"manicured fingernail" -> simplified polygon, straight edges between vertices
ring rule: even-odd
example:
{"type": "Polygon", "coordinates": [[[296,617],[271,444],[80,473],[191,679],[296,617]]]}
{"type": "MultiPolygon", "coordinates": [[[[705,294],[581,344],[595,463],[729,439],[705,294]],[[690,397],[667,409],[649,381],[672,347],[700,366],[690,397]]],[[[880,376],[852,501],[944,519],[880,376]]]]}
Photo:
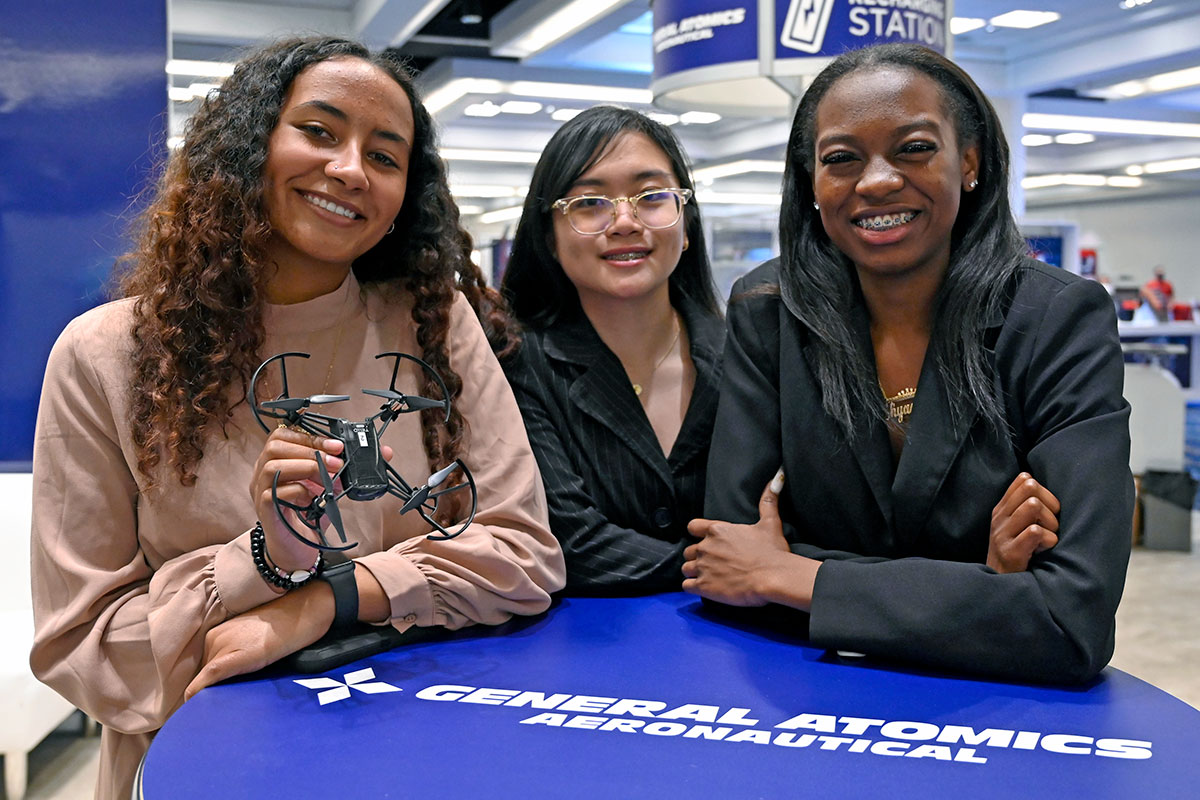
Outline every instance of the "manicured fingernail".
{"type": "Polygon", "coordinates": [[[769,490],[773,493],[777,495],[781,493],[784,483],[785,478],[783,469],[781,466],[772,479],[769,485],[769,490]]]}

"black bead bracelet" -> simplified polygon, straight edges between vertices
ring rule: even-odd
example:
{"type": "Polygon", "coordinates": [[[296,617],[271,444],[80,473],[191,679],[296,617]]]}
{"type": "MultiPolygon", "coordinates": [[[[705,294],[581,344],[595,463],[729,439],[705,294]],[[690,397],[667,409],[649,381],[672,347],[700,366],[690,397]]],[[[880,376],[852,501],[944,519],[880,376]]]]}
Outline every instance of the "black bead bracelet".
{"type": "Polygon", "coordinates": [[[302,569],[289,573],[276,566],[270,559],[266,551],[265,534],[261,522],[257,522],[251,533],[250,548],[252,557],[259,574],[270,584],[282,589],[289,590],[301,586],[320,571],[322,566],[322,554],[318,552],[316,560],[312,567],[306,570],[302,569]]]}

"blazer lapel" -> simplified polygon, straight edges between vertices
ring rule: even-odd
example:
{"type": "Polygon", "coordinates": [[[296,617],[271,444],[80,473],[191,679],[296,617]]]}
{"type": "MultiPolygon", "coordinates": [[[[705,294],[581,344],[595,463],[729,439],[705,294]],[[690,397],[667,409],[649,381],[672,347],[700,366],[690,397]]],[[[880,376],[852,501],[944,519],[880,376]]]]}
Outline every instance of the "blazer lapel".
{"type": "MultiPolygon", "coordinates": [[[[847,444],[845,436],[837,423],[821,410],[820,392],[816,379],[816,364],[809,351],[809,340],[806,335],[801,349],[814,391],[813,398],[814,407],[809,423],[814,429],[808,440],[815,447],[819,442],[838,443],[828,449],[831,474],[846,474],[845,470],[835,463],[847,450],[851,453],[860,473],[864,478],[887,526],[891,527],[893,518],[892,485],[893,470],[891,448],[886,429],[881,421],[873,421],[866,432],[852,444],[847,444]]],[[[871,352],[866,316],[860,307],[852,312],[852,335],[866,341],[867,352],[871,352]]],[[[780,396],[801,396],[781,387],[780,396]]],[[[790,337],[781,337],[781,349],[785,343],[790,337]]],[[[785,353],[780,362],[786,364],[788,357],[785,353]]]]}
{"type": "MultiPolygon", "coordinates": [[[[931,346],[923,364],[905,446],[897,468],[894,489],[897,537],[911,542],[921,532],[934,500],[955,460],[979,417],[977,413],[951,415],[951,403],[931,346]]],[[[994,349],[998,333],[1004,322],[1006,305],[989,318],[982,336],[990,374],[995,376],[994,349]]]]}
{"type": "Polygon", "coordinates": [[[723,320],[708,313],[685,300],[681,305],[680,312],[687,326],[691,355],[696,374],[692,395],[678,435],[669,455],[668,464],[682,464],[700,453],[707,452],[719,397],[720,367],[724,329],[723,320]]]}
{"type": "Polygon", "coordinates": [[[547,357],[576,364],[583,370],[570,385],[568,395],[570,402],[582,413],[606,428],[670,487],[672,480],[658,441],[619,361],[601,340],[585,317],[553,325],[544,335],[544,347],[547,357]]]}

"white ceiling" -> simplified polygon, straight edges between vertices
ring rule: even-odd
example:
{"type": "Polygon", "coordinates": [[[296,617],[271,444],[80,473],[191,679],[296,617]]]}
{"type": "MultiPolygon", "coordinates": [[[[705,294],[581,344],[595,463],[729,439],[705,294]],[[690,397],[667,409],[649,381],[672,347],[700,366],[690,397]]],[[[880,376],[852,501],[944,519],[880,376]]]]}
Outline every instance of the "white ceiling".
{"type": "MultiPolygon", "coordinates": [[[[523,152],[532,161],[559,124],[549,114],[557,108],[584,108],[588,102],[548,98],[527,87],[510,88],[513,81],[536,81],[646,90],[649,86],[651,54],[649,0],[618,0],[609,12],[563,42],[524,60],[495,56],[514,37],[565,5],[565,0],[474,0],[485,21],[471,27],[458,22],[466,0],[169,0],[173,58],[235,60],[236,50],[283,34],[321,32],[352,36],[374,47],[395,46],[414,57],[425,96],[431,99],[460,77],[501,81],[501,94],[452,91],[453,100],[436,111],[444,149],[484,148],[523,152]],[[497,105],[513,99],[539,101],[545,108],[531,115],[501,114],[487,118],[465,116],[466,107],[489,100],[497,105]]],[[[1200,124],[1200,87],[1129,99],[1097,99],[1094,91],[1121,82],[1200,65],[1200,0],[1157,0],[1131,10],[1121,9],[1121,0],[953,0],[953,16],[987,18],[1019,8],[1059,12],[1059,21],[1028,30],[982,28],[953,37],[953,55],[991,96],[1005,120],[1016,156],[1013,163],[1027,175],[1081,173],[1123,176],[1128,165],[1200,155],[1200,135],[1180,137],[1098,134],[1092,143],[1023,148],[1018,142],[1024,112],[1200,124]]],[[[788,118],[725,118],[714,124],[675,124],[696,168],[742,159],[781,160],[789,126],[788,118]]],[[[458,197],[466,212],[519,206],[520,197],[479,197],[487,187],[518,192],[526,185],[532,163],[495,163],[449,158],[452,184],[472,188],[458,197]]],[[[1031,210],[1042,205],[1149,194],[1200,193],[1200,169],[1144,176],[1141,188],[1067,187],[1027,190],[1024,201],[1031,210]]],[[[736,192],[778,194],[779,173],[767,171],[715,179],[707,189],[724,195],[736,192]]],[[[704,210],[709,219],[733,216],[770,219],[775,212],[771,205],[707,202],[704,210]]],[[[173,130],[178,128],[195,103],[172,103],[173,130]]],[[[473,213],[466,218],[478,235],[493,229],[473,213]]],[[[175,76],[176,86],[204,79],[175,76]]],[[[648,111],[662,110],[625,101],[648,111]]]]}

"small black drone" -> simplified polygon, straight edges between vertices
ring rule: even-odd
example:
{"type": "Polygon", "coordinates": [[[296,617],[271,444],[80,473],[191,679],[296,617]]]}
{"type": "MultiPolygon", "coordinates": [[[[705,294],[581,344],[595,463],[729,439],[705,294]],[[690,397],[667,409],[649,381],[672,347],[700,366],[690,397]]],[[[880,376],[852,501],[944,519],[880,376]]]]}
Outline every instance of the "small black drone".
{"type": "Polygon", "coordinates": [[[286,360],[292,357],[308,359],[311,355],[301,352],[285,352],[271,357],[261,364],[252,377],[247,398],[258,423],[269,432],[265,417],[314,435],[335,438],[343,443],[343,467],[331,476],[319,451],[314,452],[324,490],[308,506],[300,506],[278,498],[278,471],[272,486],[273,501],[280,519],[288,530],[304,543],[323,551],[346,551],[358,545],[348,541],[337,501],[345,497],[355,501],[366,501],[390,494],[403,500],[401,514],[414,510],[437,531],[427,537],[436,540],[455,538],[472,522],[477,509],[477,492],[471,472],[460,459],[433,473],[423,485],[414,489],[383,459],[380,440],[390,423],[402,414],[441,407],[448,422],[452,405],[444,381],[431,366],[422,360],[406,353],[388,352],[375,357],[394,359],[389,389],[362,389],[362,393],[384,398],[379,412],[360,423],[315,412],[310,407],[349,400],[350,396],[321,394],[299,398],[289,397],[286,360]],[[415,362],[432,377],[441,390],[443,400],[404,394],[395,388],[402,360],[415,362]],[[451,531],[435,520],[439,500],[443,495],[469,488],[471,498],[470,511],[465,520],[451,531]],[[277,398],[260,403],[256,401],[255,389],[265,369],[277,360],[280,368],[283,389],[277,398]],[[289,524],[283,512],[285,508],[295,511],[302,524],[316,534],[316,540],[302,534],[289,524]],[[341,546],[328,543],[320,524],[323,516],[327,515],[341,542],[341,546]],[[462,474],[462,482],[441,488],[457,470],[462,474]],[[336,492],[334,482],[340,478],[343,489],[336,492]]]}

